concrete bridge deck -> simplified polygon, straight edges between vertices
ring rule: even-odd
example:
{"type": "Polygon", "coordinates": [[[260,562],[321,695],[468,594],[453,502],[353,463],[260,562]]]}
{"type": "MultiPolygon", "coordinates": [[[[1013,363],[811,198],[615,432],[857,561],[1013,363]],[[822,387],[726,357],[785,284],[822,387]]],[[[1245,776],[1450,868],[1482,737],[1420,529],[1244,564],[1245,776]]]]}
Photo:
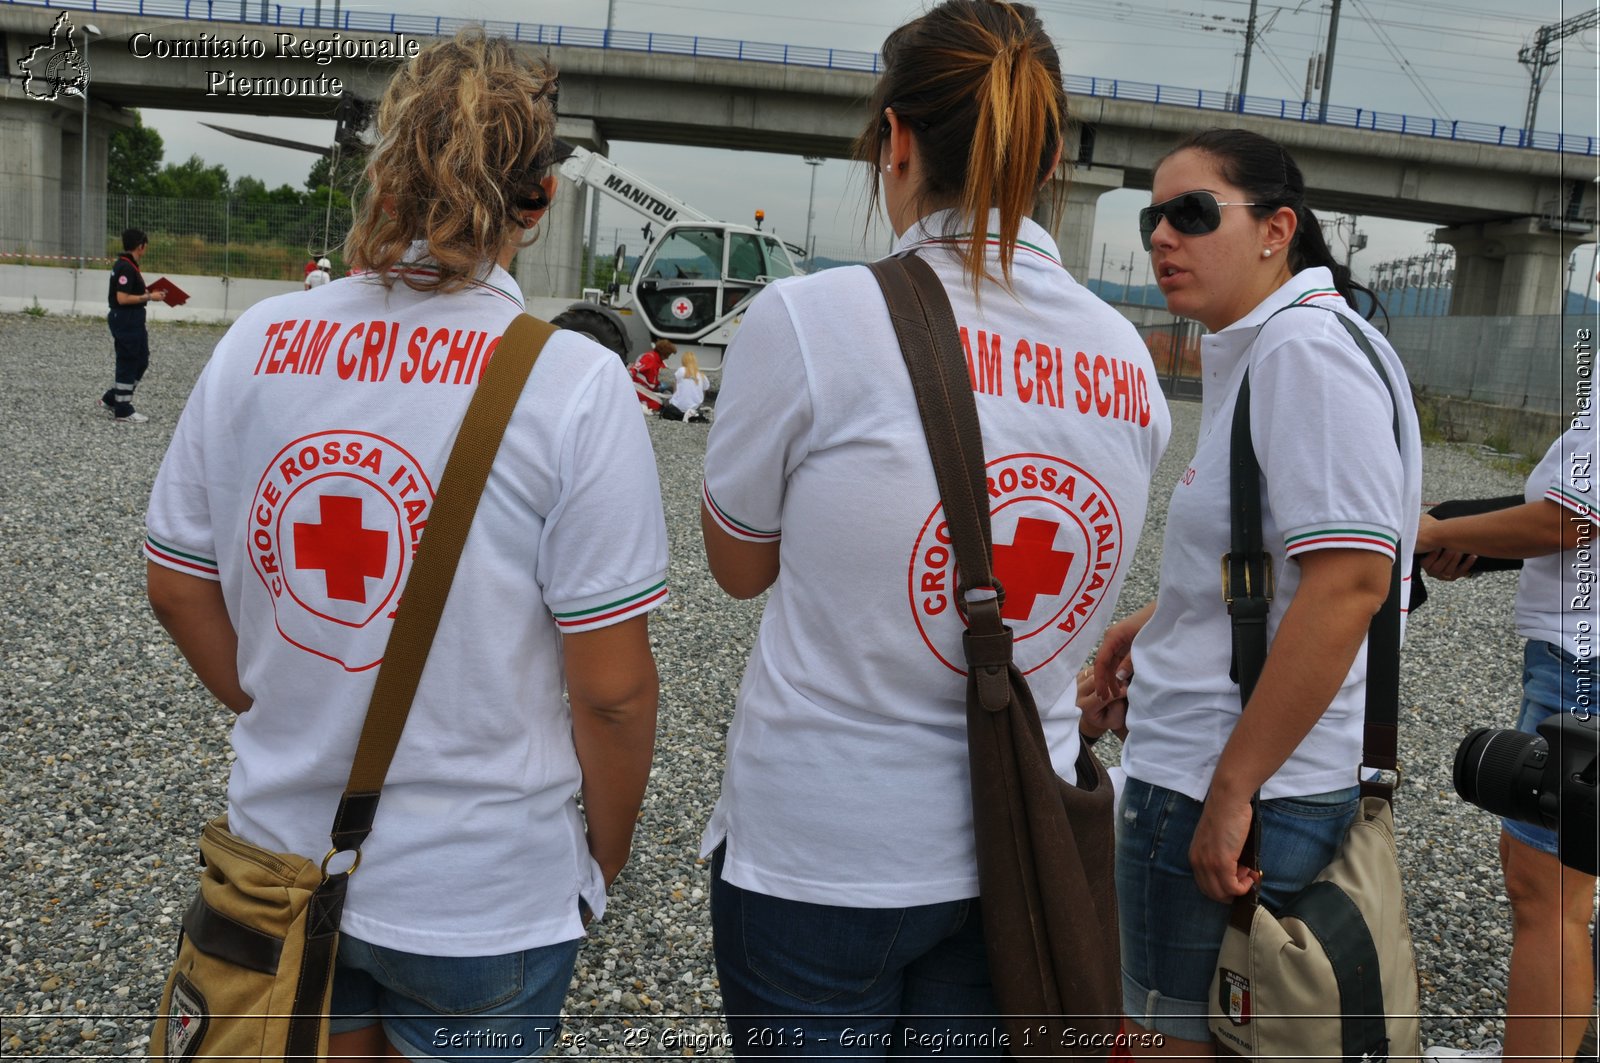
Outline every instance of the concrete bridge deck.
{"type": "MultiPolygon", "coordinates": [[[[1415,119],[1407,132],[1262,116],[1268,106],[1252,96],[1241,103],[1245,113],[1215,110],[1218,94],[1168,89],[1166,102],[1122,98],[1124,92],[1147,97],[1137,84],[1079,78],[1109,95],[1072,95],[1070,105],[1080,133],[1065,211],[1042,219],[1057,233],[1068,267],[1085,276],[1096,200],[1114,187],[1147,188],[1154,162],[1181,136],[1210,124],[1236,124],[1274,137],[1293,151],[1306,173],[1312,208],[1434,224],[1457,251],[1456,312],[1512,314],[1556,311],[1567,252],[1592,237],[1600,162],[1591,139],[1575,138],[1566,151],[1541,149],[1537,138],[1515,129],[1489,144],[1459,137],[1478,128],[1453,122],[1447,136],[1415,119]]],[[[740,42],[722,42],[707,55],[626,46],[620,35],[568,30],[564,44],[560,27],[533,27],[536,47],[562,70],[563,133],[602,151],[612,139],[848,158],[875,77],[876,57],[817,48],[791,62],[786,52],[744,55],[740,42]]],[[[303,54],[351,41],[383,42],[397,49],[450,20],[346,11],[339,30],[302,25],[308,9],[271,7],[288,26],[226,20],[245,0],[84,0],[69,6],[78,26],[92,18],[102,34],[90,47],[89,189],[105,187],[105,139],[135,106],[331,118],[339,99],[323,90],[238,94],[239,85],[338,81],[341,92],[375,100],[395,63],[303,54]],[[168,13],[204,9],[214,20],[163,17],[168,13]],[[299,56],[282,57],[284,33],[291,34],[299,56]]],[[[48,192],[77,188],[82,99],[36,100],[11,81],[0,95],[0,135],[19,148],[0,162],[0,205],[10,233],[26,222],[36,250],[71,250],[75,240],[51,214],[48,192]]],[[[541,268],[522,271],[537,295],[576,295],[583,225],[582,197],[569,197],[552,211],[551,232],[537,248],[541,268]]],[[[61,9],[8,0],[0,5],[0,32],[8,71],[48,34],[61,9]]],[[[489,27],[522,37],[528,26],[489,27]]]]}

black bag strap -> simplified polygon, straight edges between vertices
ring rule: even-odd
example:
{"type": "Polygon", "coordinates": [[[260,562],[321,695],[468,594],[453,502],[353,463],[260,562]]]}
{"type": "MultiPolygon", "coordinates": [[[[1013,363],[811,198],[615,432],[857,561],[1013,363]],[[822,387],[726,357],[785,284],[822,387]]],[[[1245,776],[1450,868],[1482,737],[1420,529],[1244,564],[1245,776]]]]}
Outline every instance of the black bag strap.
{"type": "Polygon", "coordinates": [[[346,788],[340,800],[331,833],[333,851],[359,851],[372,826],[383,782],[393,757],[423,671],[470,527],[507,424],[535,363],[555,327],[522,313],[506,329],[473,395],[446,464],[415,563],[404,590],[373,691],[346,788]]]}
{"type": "Polygon", "coordinates": [[[959,603],[966,613],[969,627],[964,640],[970,673],[976,680],[981,703],[991,712],[1003,709],[1010,701],[1008,670],[1012,657],[1012,635],[1000,616],[1005,591],[993,572],[991,529],[981,432],[969,371],[948,297],[932,268],[912,253],[868,264],[883,291],[909,372],[944,508],[957,566],[959,603]]]}
{"type": "MultiPolygon", "coordinates": [[[[1230,480],[1231,548],[1223,563],[1224,593],[1232,621],[1234,676],[1240,687],[1241,707],[1247,706],[1267,657],[1267,617],[1273,592],[1270,554],[1263,543],[1259,466],[1250,428],[1250,382],[1248,364],[1235,406],[1230,439],[1230,480]]],[[[1362,766],[1397,772],[1401,565],[1401,551],[1397,546],[1387,599],[1370,623],[1367,641],[1367,675],[1362,766]]],[[[1390,395],[1393,407],[1392,432],[1399,447],[1399,405],[1390,377],[1375,349],[1357,324],[1334,309],[1307,304],[1296,304],[1276,310],[1267,320],[1299,305],[1333,314],[1368,359],[1390,395]]],[[[1259,871],[1259,791],[1252,796],[1253,821],[1240,860],[1259,871]]],[[[1360,780],[1362,796],[1378,796],[1393,804],[1393,782],[1360,780]]],[[[1249,912],[1259,901],[1254,888],[1234,905],[1234,919],[1248,929],[1249,912]]]]}

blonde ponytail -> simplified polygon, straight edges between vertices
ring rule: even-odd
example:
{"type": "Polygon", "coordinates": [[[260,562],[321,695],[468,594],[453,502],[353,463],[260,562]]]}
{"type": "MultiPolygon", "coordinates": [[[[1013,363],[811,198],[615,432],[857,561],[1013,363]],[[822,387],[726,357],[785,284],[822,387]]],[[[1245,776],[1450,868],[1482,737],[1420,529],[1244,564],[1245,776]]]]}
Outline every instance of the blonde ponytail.
{"type": "Polygon", "coordinates": [[[450,291],[464,286],[497,257],[520,224],[518,202],[532,198],[554,157],[556,74],[542,59],[525,58],[506,40],[486,37],[481,29],[468,27],[451,40],[427,48],[400,69],[391,80],[378,113],[378,140],[369,158],[367,190],[348,240],[348,256],[392,285],[389,270],[404,259],[414,241],[424,241],[437,273],[408,273],[403,281],[413,289],[450,291]]]}

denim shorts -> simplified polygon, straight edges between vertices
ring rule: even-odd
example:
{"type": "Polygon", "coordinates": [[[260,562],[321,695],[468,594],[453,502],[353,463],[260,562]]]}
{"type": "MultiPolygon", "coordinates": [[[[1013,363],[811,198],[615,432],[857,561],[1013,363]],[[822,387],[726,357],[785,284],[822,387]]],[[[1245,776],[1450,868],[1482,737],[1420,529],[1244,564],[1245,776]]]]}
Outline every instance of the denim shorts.
{"type": "Polygon", "coordinates": [[[783,899],[734,886],[721,878],[725,844],[713,853],[711,896],[715,960],[735,1059],[812,1056],[865,1060],[888,1057],[965,1058],[1001,1056],[1003,1036],[991,985],[978,898],[896,908],[854,908],[783,899]]]}
{"type": "Polygon", "coordinates": [[[520,1060],[545,1056],[559,1036],[561,1008],[572,976],[581,939],[496,956],[476,957],[443,957],[420,955],[373,945],[345,934],[341,937],[331,1003],[330,1032],[341,1033],[366,1028],[380,1021],[391,1044],[410,1059],[458,1061],[489,1059],[520,1060]]]}
{"type": "MultiPolygon", "coordinates": [[[[1596,712],[1595,660],[1582,661],[1554,644],[1539,640],[1528,640],[1524,650],[1523,697],[1516,730],[1535,735],[1539,723],[1559,713],[1583,706],[1591,713],[1596,712]]],[[[1554,830],[1503,818],[1503,830],[1514,839],[1539,851],[1552,855],[1557,855],[1557,836],[1554,830]]]]}
{"type": "MultiPolygon", "coordinates": [[[[1199,1042],[1209,1042],[1210,986],[1231,906],[1211,900],[1198,889],[1189,861],[1189,848],[1204,805],[1180,793],[1131,778],[1126,781],[1119,805],[1116,867],[1125,1013],[1138,1024],[1170,1037],[1199,1042]]],[[[1279,907],[1313,880],[1333,858],[1358,808],[1357,786],[1325,794],[1262,801],[1261,899],[1271,908],[1279,907]]]]}

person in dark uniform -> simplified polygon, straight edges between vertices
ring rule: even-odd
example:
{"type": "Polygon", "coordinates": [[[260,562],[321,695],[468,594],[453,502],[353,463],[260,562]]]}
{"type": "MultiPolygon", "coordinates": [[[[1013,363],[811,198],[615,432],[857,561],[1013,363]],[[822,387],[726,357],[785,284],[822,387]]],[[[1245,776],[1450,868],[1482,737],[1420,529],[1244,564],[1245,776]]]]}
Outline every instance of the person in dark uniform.
{"type": "Polygon", "coordinates": [[[143,423],[149,418],[135,411],[132,402],[133,392],[148,367],[149,353],[145,305],[152,301],[165,302],[165,292],[148,292],[138,265],[148,246],[147,235],[139,229],[131,228],[122,233],[124,252],[115,260],[109,283],[107,318],[115,349],[115,373],[113,386],[102,395],[98,403],[119,423],[143,423]]]}

